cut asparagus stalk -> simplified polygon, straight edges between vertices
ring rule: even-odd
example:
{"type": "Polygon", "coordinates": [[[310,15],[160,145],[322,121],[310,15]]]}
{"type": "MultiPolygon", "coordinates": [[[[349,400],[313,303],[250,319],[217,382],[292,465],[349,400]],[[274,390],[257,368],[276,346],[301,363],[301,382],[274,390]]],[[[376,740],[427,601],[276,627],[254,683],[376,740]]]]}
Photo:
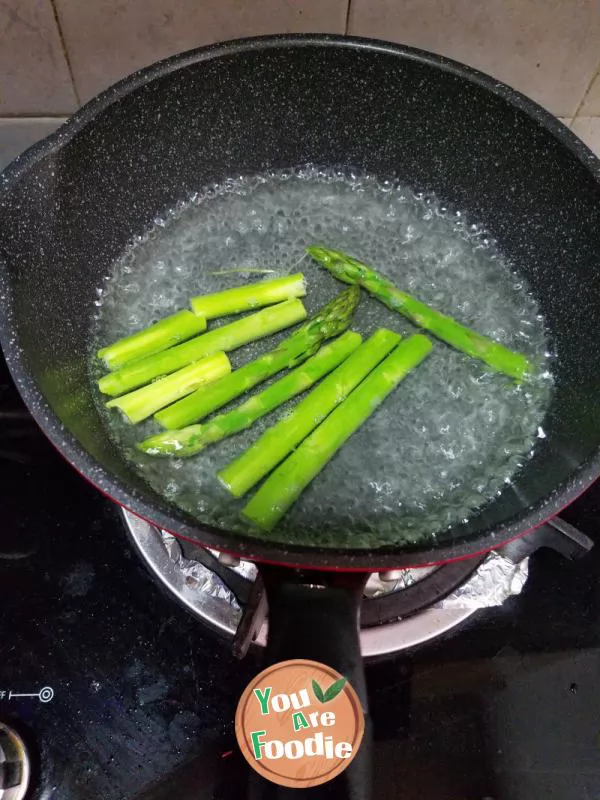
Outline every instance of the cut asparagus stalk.
{"type": "Polygon", "coordinates": [[[401,338],[397,333],[384,329],[379,329],[287,415],[267,431],[247,450],[218,473],[218,477],[227,489],[236,497],[241,497],[289,454],[335,407],[341,403],[382,359],[397,345],[401,338]]]}
{"type": "Polygon", "coordinates": [[[532,371],[532,367],[528,359],[522,354],[512,351],[495,341],[464,326],[455,320],[433,309],[397,288],[379,273],[363,263],[341,252],[321,247],[312,246],[307,248],[307,252],[320,264],[330,271],[335,277],[347,283],[360,285],[391,309],[400,313],[416,325],[428,331],[454,348],[485,363],[494,370],[505,374],[519,381],[532,371]]]}
{"type": "Polygon", "coordinates": [[[306,296],[305,277],[299,273],[293,275],[234,288],[217,293],[191,298],[191,305],[194,313],[209,319],[255,309],[292,298],[306,296]]]}
{"type": "Polygon", "coordinates": [[[113,344],[98,350],[97,355],[110,370],[115,370],[134,360],[163,351],[202,332],[206,329],[206,318],[201,315],[197,315],[188,310],[183,310],[157,322],[145,329],[122,339],[113,344]]]}
{"type": "Polygon", "coordinates": [[[402,342],[365,379],[302,443],[272,474],[259,489],[242,511],[242,516],[267,532],[272,529],[310,483],[326,465],[347,440],[368,418],[403,378],[427,356],[432,346],[430,340],[420,333],[402,342]]]}
{"type": "Polygon", "coordinates": [[[109,408],[118,408],[134,424],[138,423],[150,416],[157,411],[184,397],[197,389],[201,386],[216,380],[231,372],[231,367],[228,357],[222,352],[218,352],[199,361],[191,364],[165,377],[125,395],[111,400],[105,405],[109,408]]]}
{"type": "Polygon", "coordinates": [[[295,396],[305,391],[346,359],[361,343],[362,339],[358,333],[346,332],[337,339],[323,346],[315,355],[272,385],[229,412],[218,415],[204,424],[192,425],[180,430],[170,431],[150,437],[138,445],[139,449],[152,455],[186,457],[194,455],[204,449],[207,445],[212,444],[248,428],[256,421],[295,396]]]}
{"type": "Polygon", "coordinates": [[[299,329],[286,339],[274,350],[263,355],[223,378],[209,387],[204,387],[155,415],[155,419],[166,429],[179,429],[198,421],[222,407],[245,392],[282,370],[297,365],[315,353],[323,341],[336,336],[347,328],[357,304],[359,295],[359,287],[352,287],[339,295],[319,311],[299,329]]]}
{"type": "Polygon", "coordinates": [[[98,387],[102,393],[112,396],[117,396],[148,383],[154,379],[171,373],[206,356],[221,351],[228,352],[250,342],[268,336],[305,319],[307,314],[302,302],[296,298],[270,307],[204,334],[189,341],[173,347],[166,351],[141,359],[103,377],[98,382],[98,387]]]}

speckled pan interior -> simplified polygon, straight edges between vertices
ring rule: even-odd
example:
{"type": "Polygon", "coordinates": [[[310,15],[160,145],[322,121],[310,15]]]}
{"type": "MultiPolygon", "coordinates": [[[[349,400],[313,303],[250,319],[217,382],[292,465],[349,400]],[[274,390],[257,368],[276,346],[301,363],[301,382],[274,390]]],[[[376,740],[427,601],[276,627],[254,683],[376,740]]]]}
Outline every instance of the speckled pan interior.
{"type": "Polygon", "coordinates": [[[492,79],[434,56],[387,44],[328,37],[271,37],[204,48],[163,62],[122,82],[89,104],[56,134],[21,157],[0,177],[1,337],[7,360],[20,390],[39,423],[77,469],[116,500],[166,528],[190,538],[266,560],[358,569],[439,561],[487,549],[542,522],[580,493],[598,475],[600,327],[600,189],[597,160],[567,129],[534,104],[492,79]],[[148,227],[155,216],[207,184],[227,177],[308,163],[351,166],[428,191],[481,222],[498,240],[504,253],[525,274],[545,316],[556,355],[554,396],[543,428],[547,435],[512,486],[465,524],[443,534],[426,549],[345,551],[275,545],[205,527],[171,507],[135,474],[109,441],[89,393],[87,357],[95,288],[132,236],[148,227]]]}

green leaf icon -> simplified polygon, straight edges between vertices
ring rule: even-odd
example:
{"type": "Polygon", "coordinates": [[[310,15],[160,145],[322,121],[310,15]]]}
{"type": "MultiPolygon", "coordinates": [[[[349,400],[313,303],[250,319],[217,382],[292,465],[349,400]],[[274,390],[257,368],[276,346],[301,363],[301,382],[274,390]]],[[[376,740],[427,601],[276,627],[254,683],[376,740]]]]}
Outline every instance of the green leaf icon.
{"type": "Polygon", "coordinates": [[[318,701],[322,703],[326,703],[334,699],[343,689],[346,683],[346,678],[341,678],[337,680],[324,692],[316,680],[313,679],[312,684],[313,693],[318,701]]]}
{"type": "Polygon", "coordinates": [[[343,689],[346,683],[346,679],[342,677],[336,681],[327,689],[325,693],[323,702],[328,702],[334,699],[343,689]]]}
{"type": "Polygon", "coordinates": [[[312,682],[312,686],[313,692],[317,700],[324,704],[325,701],[324,694],[320,686],[317,681],[313,679],[312,682]]]}

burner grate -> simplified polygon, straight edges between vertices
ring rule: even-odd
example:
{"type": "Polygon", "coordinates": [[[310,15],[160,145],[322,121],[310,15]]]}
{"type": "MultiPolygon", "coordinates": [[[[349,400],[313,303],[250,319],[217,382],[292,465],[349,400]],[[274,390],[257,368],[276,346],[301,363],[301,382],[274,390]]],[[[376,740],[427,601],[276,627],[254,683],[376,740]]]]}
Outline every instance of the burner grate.
{"type": "MultiPolygon", "coordinates": [[[[585,554],[594,544],[589,538],[559,518],[520,539],[501,548],[498,553],[432,568],[403,571],[404,575],[386,574],[372,577],[367,587],[375,595],[365,597],[361,614],[361,647],[364,658],[375,658],[405,650],[440,636],[463,623],[484,605],[495,604],[521,589],[526,576],[528,557],[541,547],[551,547],[566,557],[575,558],[585,554]],[[492,573],[507,585],[494,587],[494,601],[477,604],[473,595],[492,573]],[[457,594],[471,597],[468,603],[450,602],[457,594]],[[496,558],[504,569],[490,571],[490,560],[496,558]],[[411,573],[409,585],[405,585],[407,572],[411,573]]],[[[254,564],[225,557],[164,533],[127,511],[123,511],[126,527],[135,546],[157,580],[185,607],[216,631],[232,640],[235,655],[242,657],[252,645],[262,647],[266,643],[268,623],[265,597],[254,564]]]]}

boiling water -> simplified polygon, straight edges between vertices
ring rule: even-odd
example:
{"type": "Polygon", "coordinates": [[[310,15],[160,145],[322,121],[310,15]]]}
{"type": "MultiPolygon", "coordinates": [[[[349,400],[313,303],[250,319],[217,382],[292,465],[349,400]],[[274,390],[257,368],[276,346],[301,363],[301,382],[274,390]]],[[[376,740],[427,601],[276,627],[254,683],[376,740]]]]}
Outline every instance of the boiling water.
{"type": "MultiPolygon", "coordinates": [[[[360,176],[309,169],[223,182],[170,211],[125,251],[99,291],[94,347],[111,342],[187,305],[191,296],[220,290],[251,281],[303,271],[308,283],[307,308],[311,313],[345,287],[303,255],[305,245],[317,243],[344,250],[376,267],[401,288],[477,330],[532,358],[540,367],[536,381],[519,388],[506,377],[488,372],[484,365],[436,342],[431,356],[404,381],[317,477],[269,538],[276,540],[362,548],[423,540],[467,516],[501,490],[532,451],[549,400],[551,384],[544,324],[533,296],[484,231],[430,197],[416,195],[405,186],[360,176]],[[272,270],[263,276],[252,273],[254,269],[272,270]]],[[[261,420],[246,432],[211,447],[192,459],[158,459],[138,453],[132,445],[158,429],[152,421],[133,427],[118,414],[103,411],[108,431],[149,484],[176,504],[206,522],[232,530],[248,531],[238,513],[245,502],[233,500],[214,476],[292,406],[292,402],[261,420]]],[[[352,327],[366,337],[381,325],[405,334],[415,332],[410,323],[363,293],[352,327]]],[[[232,353],[234,368],[273,347],[285,332],[232,353]]],[[[103,399],[94,387],[99,406],[103,399]]]]}

